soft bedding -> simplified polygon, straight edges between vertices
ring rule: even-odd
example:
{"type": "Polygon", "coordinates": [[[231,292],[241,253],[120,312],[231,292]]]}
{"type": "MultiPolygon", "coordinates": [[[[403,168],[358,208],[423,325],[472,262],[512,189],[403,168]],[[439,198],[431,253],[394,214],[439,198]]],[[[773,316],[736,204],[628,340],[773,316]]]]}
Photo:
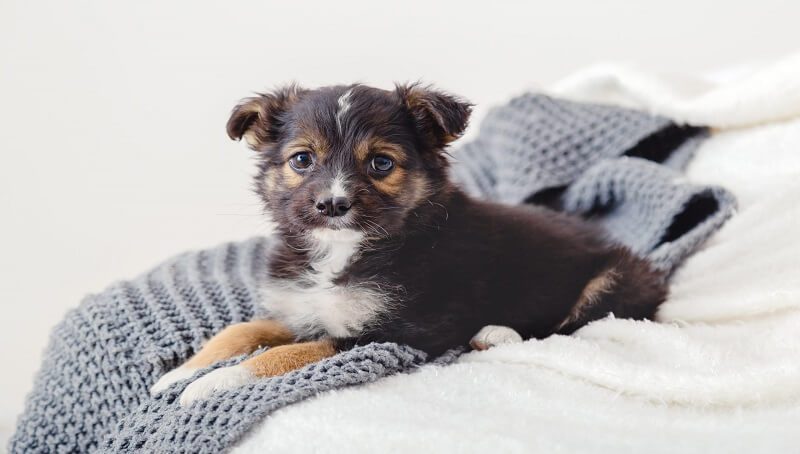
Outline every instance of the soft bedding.
{"type": "Polygon", "coordinates": [[[608,319],[593,323],[569,337],[558,336],[466,354],[448,367],[426,366],[414,374],[398,375],[361,387],[327,393],[273,413],[232,450],[239,454],[259,452],[371,452],[380,451],[409,452],[795,452],[800,441],[800,326],[800,170],[800,54],[760,69],[743,79],[719,84],[693,78],[669,79],[630,68],[607,66],[586,70],[556,85],[551,92],[580,101],[608,102],[643,109],[694,124],[710,125],[716,132],[700,147],[685,176],[692,182],[723,185],[738,197],[739,212],[676,272],[672,282],[671,295],[658,314],[659,323],[608,319]]]}
{"type": "MultiPolygon", "coordinates": [[[[213,369],[243,361],[244,356],[215,364],[177,382],[151,397],[147,390],[155,380],[184,361],[223,326],[255,317],[269,317],[270,298],[276,298],[263,283],[268,251],[278,239],[269,236],[180,255],[131,280],[119,282],[85,300],[54,329],[42,366],[11,443],[12,452],[47,452],[64,450],[118,452],[137,450],[152,452],[217,452],[230,448],[255,424],[277,410],[320,393],[368,383],[396,373],[412,372],[429,357],[409,347],[395,344],[366,344],[287,374],[215,394],[185,407],[178,405],[177,396],[189,382],[213,369]]],[[[497,108],[483,121],[478,138],[464,147],[453,167],[456,178],[475,195],[514,204],[532,200],[574,212],[591,214],[614,238],[665,271],[672,271],[733,214],[735,198],[721,186],[691,184],[681,177],[680,170],[706,135],[706,128],[677,125],[666,117],[605,105],[572,102],[539,94],[527,94],[497,108]]],[[[452,353],[436,360],[440,365],[455,358],[452,353]]]]}
{"type": "MultiPolygon", "coordinates": [[[[796,206],[800,120],[774,121],[799,116],[776,99],[782,109],[778,117],[771,112],[730,115],[717,124],[713,114],[736,106],[736,102],[707,107],[705,123],[720,130],[701,148],[685,179],[677,174],[664,181],[675,186],[723,185],[740,197],[740,213],[675,275],[672,297],[659,314],[660,323],[607,319],[591,324],[570,337],[561,336],[464,355],[451,366],[427,365],[414,374],[395,375],[370,384],[328,392],[293,405],[276,407],[233,452],[307,452],[442,451],[613,451],[706,451],[713,447],[727,452],[760,449],[787,450],[798,441],[790,422],[797,417],[800,376],[796,362],[800,284],[794,258],[800,251],[791,237],[799,225],[796,206]],[[739,130],[724,130],[736,118],[739,130]]],[[[197,432],[171,432],[169,421],[227,426],[232,403],[209,404],[200,411],[173,412],[175,388],[150,402],[142,391],[165,370],[179,362],[208,335],[225,324],[253,316],[253,281],[240,271],[254,266],[261,255],[230,255],[230,248],[196,253],[191,266],[183,271],[168,263],[131,283],[120,283],[116,293],[103,293],[103,305],[90,304],[72,315],[62,330],[97,325],[89,334],[117,349],[98,348],[97,370],[114,370],[115,382],[99,371],[91,381],[78,383],[61,374],[43,372],[30,401],[32,409],[66,406],[91,413],[92,420],[29,410],[13,445],[23,452],[26,446],[45,450],[42,440],[71,443],[79,426],[86,446],[124,452],[148,445],[156,433],[164,442],[190,447],[197,432]],[[104,318],[102,307],[118,307],[121,301],[137,301],[142,290],[147,304],[124,306],[128,328],[153,333],[181,319],[190,322],[186,330],[171,330],[173,338],[130,349],[128,335],[114,319],[104,318]],[[90,391],[94,382],[102,382],[122,392],[111,400],[90,391]],[[171,310],[177,300],[179,311],[152,321],[149,308],[171,310]],[[89,400],[67,390],[84,390],[89,400]],[[97,435],[110,434],[100,447],[97,435]],[[144,357],[146,375],[137,366],[144,357]],[[163,286],[167,276],[175,286],[163,286]]],[[[596,72],[571,82],[581,90],[557,87],[558,95],[625,101],[626,85],[606,84],[596,72]],[[601,81],[592,89],[592,76],[601,81]]],[[[283,397],[280,386],[317,382],[313,368],[284,383],[270,382],[244,390],[249,398],[236,411],[263,410],[258,392],[283,397]]],[[[364,384],[398,364],[366,357],[364,384]]],[[[203,446],[223,448],[239,435],[221,430],[203,446]]],[[[776,75],[758,77],[746,91],[757,94],[758,81],[779,79],[787,70],[784,62],[776,75]]],[[[680,119],[681,102],[691,103],[685,96],[674,98],[669,113],[680,119]]],[[[638,107],[659,113],[659,107],[637,99],[638,107]]],[[[77,351],[74,344],[58,344],[65,353],[77,351]]],[[[258,239],[236,247],[258,248],[258,239]]],[[[773,84],[762,96],[777,96],[773,84]]],[[[345,371],[348,364],[331,364],[345,371]]]]}

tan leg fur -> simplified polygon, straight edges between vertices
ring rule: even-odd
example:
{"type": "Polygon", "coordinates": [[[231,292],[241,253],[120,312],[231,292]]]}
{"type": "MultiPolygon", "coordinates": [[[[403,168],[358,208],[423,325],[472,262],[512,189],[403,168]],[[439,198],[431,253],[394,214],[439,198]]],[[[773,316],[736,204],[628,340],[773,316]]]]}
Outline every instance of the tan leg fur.
{"type": "Polygon", "coordinates": [[[272,320],[255,320],[229,326],[210,339],[201,350],[186,362],[184,366],[196,369],[208,366],[218,361],[253,352],[263,346],[279,346],[294,342],[294,335],[282,324],[272,320]]]}
{"type": "Polygon", "coordinates": [[[278,346],[245,361],[240,364],[259,377],[266,377],[277,376],[334,355],[336,351],[332,342],[325,340],[278,346]]]}

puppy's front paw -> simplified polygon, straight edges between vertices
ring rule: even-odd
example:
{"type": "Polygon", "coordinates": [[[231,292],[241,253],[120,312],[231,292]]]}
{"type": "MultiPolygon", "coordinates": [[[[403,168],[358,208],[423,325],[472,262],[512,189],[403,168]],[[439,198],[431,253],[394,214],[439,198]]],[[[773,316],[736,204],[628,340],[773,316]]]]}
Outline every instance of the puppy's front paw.
{"type": "Polygon", "coordinates": [[[150,389],[150,394],[154,395],[163,391],[176,382],[181,381],[190,377],[197,371],[197,369],[184,366],[181,366],[163,375],[150,389]]]}
{"type": "Polygon", "coordinates": [[[185,407],[197,400],[208,398],[213,393],[238,387],[255,381],[256,377],[252,372],[242,365],[220,368],[212,371],[200,378],[189,384],[180,396],[180,404],[185,407]]]}
{"type": "Polygon", "coordinates": [[[521,335],[511,328],[505,326],[487,325],[480,330],[470,341],[470,346],[475,350],[485,350],[491,347],[503,344],[514,343],[519,343],[523,341],[521,335]]]}

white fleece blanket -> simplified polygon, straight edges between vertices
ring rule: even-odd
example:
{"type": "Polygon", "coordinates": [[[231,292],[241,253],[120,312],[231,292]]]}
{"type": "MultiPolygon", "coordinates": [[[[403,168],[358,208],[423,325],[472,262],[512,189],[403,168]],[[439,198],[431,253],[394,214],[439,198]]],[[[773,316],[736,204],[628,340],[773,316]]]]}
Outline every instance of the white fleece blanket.
{"type": "Polygon", "coordinates": [[[427,366],[417,373],[392,377],[367,386],[328,393],[275,412],[232,451],[238,454],[262,452],[603,452],[797,452],[800,441],[800,235],[800,59],[798,55],[733,82],[714,84],[700,80],[669,80],[629,68],[605,66],[582,71],[554,86],[552,93],[580,100],[606,102],[647,109],[676,119],[716,127],[717,133],[703,145],[686,173],[690,180],[723,185],[737,194],[741,210],[704,248],[687,261],[674,278],[670,297],[659,313],[659,323],[608,319],[591,324],[570,337],[556,336],[464,355],[456,364],[445,367],[427,366]]]}

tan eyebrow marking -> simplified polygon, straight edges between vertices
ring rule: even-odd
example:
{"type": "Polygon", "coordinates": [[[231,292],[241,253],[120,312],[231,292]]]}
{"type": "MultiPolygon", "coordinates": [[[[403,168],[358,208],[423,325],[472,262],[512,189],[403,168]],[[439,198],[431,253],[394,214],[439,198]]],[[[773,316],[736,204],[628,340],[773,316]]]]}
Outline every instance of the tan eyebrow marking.
{"type": "Polygon", "coordinates": [[[305,138],[298,138],[293,140],[286,145],[283,150],[283,158],[288,159],[293,155],[299,152],[304,151],[310,151],[316,153],[318,153],[314,146],[312,142],[305,138]]]}
{"type": "Polygon", "coordinates": [[[313,130],[307,129],[302,132],[299,136],[288,143],[283,150],[283,157],[288,160],[293,154],[303,151],[310,151],[314,152],[318,159],[322,158],[328,153],[329,145],[325,137],[313,130]]]}
{"type": "Polygon", "coordinates": [[[399,164],[403,164],[407,158],[402,147],[396,144],[377,138],[370,138],[360,141],[355,147],[354,152],[357,159],[363,162],[369,158],[371,152],[375,152],[389,157],[399,164]]]}

